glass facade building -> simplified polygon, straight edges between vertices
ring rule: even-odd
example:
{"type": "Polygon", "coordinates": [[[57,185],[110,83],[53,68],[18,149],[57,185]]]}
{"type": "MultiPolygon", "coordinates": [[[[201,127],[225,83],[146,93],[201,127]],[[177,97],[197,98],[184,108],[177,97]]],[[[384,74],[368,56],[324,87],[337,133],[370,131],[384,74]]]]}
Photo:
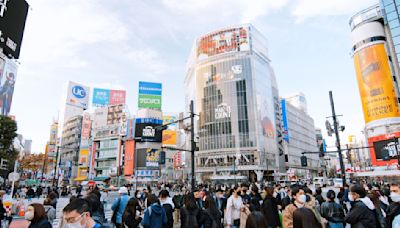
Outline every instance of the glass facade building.
{"type": "Polygon", "coordinates": [[[202,181],[212,181],[249,179],[254,181],[273,176],[272,172],[279,169],[279,150],[279,139],[281,122],[279,118],[279,97],[275,77],[268,57],[266,40],[251,24],[222,29],[202,36],[195,43],[189,59],[185,84],[186,105],[193,99],[195,106],[195,112],[200,115],[196,122],[196,133],[199,143],[199,150],[196,154],[195,160],[197,180],[202,181]]]}
{"type": "Polygon", "coordinates": [[[393,42],[394,48],[396,55],[397,61],[396,59],[397,65],[400,65],[399,63],[400,59],[400,1],[398,0],[381,0],[381,6],[385,20],[386,23],[390,30],[391,37],[393,42]]]}

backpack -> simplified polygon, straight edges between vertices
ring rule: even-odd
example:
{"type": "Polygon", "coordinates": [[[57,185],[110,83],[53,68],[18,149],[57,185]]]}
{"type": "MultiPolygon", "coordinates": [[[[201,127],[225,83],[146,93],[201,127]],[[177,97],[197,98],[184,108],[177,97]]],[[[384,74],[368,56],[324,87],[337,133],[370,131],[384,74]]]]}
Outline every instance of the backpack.
{"type": "Polygon", "coordinates": [[[173,227],[174,222],[173,215],[174,210],[172,206],[173,205],[167,204],[162,205],[163,209],[164,208],[166,215],[167,219],[167,223],[168,227],[173,227]]]}

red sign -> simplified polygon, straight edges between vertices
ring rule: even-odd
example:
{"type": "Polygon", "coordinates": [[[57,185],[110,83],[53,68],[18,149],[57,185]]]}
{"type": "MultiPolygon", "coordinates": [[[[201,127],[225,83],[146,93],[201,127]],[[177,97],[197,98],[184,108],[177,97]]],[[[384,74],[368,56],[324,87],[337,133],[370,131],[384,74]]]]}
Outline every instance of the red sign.
{"type": "Polygon", "coordinates": [[[126,91],[120,90],[111,90],[110,92],[109,105],[112,105],[125,104],[126,96],[126,91]]]}
{"type": "Polygon", "coordinates": [[[400,135],[400,131],[395,133],[387,134],[368,138],[368,142],[370,149],[371,162],[373,166],[382,166],[393,165],[399,163],[397,158],[400,152],[399,141],[400,135]]]}
{"type": "Polygon", "coordinates": [[[133,174],[135,158],[134,159],[135,151],[135,143],[133,140],[129,140],[125,142],[125,147],[124,166],[124,175],[126,176],[130,176],[133,174]]]}
{"type": "Polygon", "coordinates": [[[89,113],[84,113],[83,117],[82,126],[82,131],[81,135],[82,139],[89,139],[90,137],[91,124],[90,115],[89,113]]]}
{"type": "Polygon", "coordinates": [[[93,177],[94,175],[95,159],[96,151],[96,143],[93,143],[92,146],[91,160],[90,175],[91,173],[93,177]]]}

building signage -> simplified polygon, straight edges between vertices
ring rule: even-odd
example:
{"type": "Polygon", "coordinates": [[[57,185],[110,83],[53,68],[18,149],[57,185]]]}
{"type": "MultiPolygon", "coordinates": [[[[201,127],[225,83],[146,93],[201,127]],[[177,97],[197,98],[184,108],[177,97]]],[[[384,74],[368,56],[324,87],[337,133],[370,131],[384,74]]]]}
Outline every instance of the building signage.
{"type": "Polygon", "coordinates": [[[77,107],[85,109],[87,109],[89,100],[89,94],[88,96],[89,87],[84,86],[80,84],[73,82],[69,82],[67,96],[67,104],[77,107]]]}
{"type": "Polygon", "coordinates": [[[101,106],[114,105],[125,104],[126,98],[126,91],[122,90],[113,90],[97,88],[94,88],[93,92],[93,96],[92,103],[95,106],[101,106]]]}
{"type": "Polygon", "coordinates": [[[10,111],[11,107],[14,89],[15,83],[16,82],[17,70],[18,66],[17,65],[13,60],[5,58],[7,59],[5,60],[0,58],[0,115],[8,115],[10,111]]]}
{"type": "Polygon", "coordinates": [[[102,138],[114,137],[119,135],[120,127],[119,125],[110,125],[108,126],[107,126],[95,129],[93,135],[93,136],[95,139],[102,138]]]}
{"type": "Polygon", "coordinates": [[[285,141],[289,142],[289,135],[288,120],[287,116],[286,101],[287,100],[283,99],[281,101],[282,118],[282,120],[284,133],[283,131],[283,137],[285,141]]]}
{"type": "Polygon", "coordinates": [[[398,164],[397,156],[399,156],[400,150],[400,145],[399,141],[400,135],[400,131],[395,133],[382,135],[368,138],[368,142],[370,147],[371,164],[375,166],[384,166],[392,164],[398,164]]]}
{"type": "Polygon", "coordinates": [[[144,82],[140,81],[139,83],[139,87],[138,106],[140,108],[161,109],[162,101],[162,84],[160,83],[144,82]]]}
{"type": "Polygon", "coordinates": [[[231,110],[230,106],[226,105],[228,104],[223,103],[219,105],[218,105],[216,109],[215,110],[215,118],[216,120],[220,119],[229,118],[231,117],[231,110]]]}
{"type": "Polygon", "coordinates": [[[161,126],[161,124],[145,123],[140,123],[136,122],[135,131],[135,140],[141,142],[146,142],[144,141],[153,142],[162,142],[162,131],[161,129],[157,129],[157,127],[161,126]]]}

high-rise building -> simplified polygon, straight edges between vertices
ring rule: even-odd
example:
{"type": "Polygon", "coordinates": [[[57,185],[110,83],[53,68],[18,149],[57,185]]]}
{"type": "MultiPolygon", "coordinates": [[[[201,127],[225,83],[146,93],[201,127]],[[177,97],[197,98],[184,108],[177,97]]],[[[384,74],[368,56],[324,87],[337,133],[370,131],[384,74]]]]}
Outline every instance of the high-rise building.
{"type": "Polygon", "coordinates": [[[189,101],[194,99],[195,113],[199,115],[195,124],[196,138],[198,138],[199,151],[195,155],[195,169],[197,181],[221,181],[240,182],[244,180],[256,181],[265,178],[271,180],[274,176],[274,171],[284,172],[284,157],[279,95],[275,77],[268,53],[266,38],[251,24],[225,28],[211,32],[197,39],[189,57],[185,82],[185,93],[186,111],[189,111],[189,101]]]}
{"type": "Polygon", "coordinates": [[[399,15],[397,9],[398,1],[386,0],[381,2],[381,5],[375,5],[359,12],[350,19],[353,57],[365,122],[365,129],[364,133],[369,144],[371,162],[373,166],[384,166],[397,164],[399,157],[400,118],[398,82],[399,80],[398,47],[400,31],[399,22],[399,15]]]}
{"type": "Polygon", "coordinates": [[[287,146],[287,150],[285,150],[285,158],[286,168],[291,171],[287,173],[294,174],[292,178],[296,179],[301,178],[301,179],[317,175],[317,172],[320,165],[320,161],[318,152],[319,150],[316,139],[314,121],[312,117],[306,112],[307,108],[304,94],[298,93],[297,95],[293,95],[283,98],[281,106],[282,108],[282,113],[284,122],[283,125],[285,132],[285,143],[287,146]],[[302,167],[301,162],[301,156],[303,156],[303,151],[307,158],[307,167],[302,167]]]}
{"type": "Polygon", "coordinates": [[[57,147],[58,127],[58,122],[54,121],[51,125],[50,129],[50,133],[49,140],[46,145],[46,150],[45,154],[46,158],[45,163],[45,172],[46,176],[50,179],[54,177],[54,170],[56,163],[57,157],[57,147]]]}

